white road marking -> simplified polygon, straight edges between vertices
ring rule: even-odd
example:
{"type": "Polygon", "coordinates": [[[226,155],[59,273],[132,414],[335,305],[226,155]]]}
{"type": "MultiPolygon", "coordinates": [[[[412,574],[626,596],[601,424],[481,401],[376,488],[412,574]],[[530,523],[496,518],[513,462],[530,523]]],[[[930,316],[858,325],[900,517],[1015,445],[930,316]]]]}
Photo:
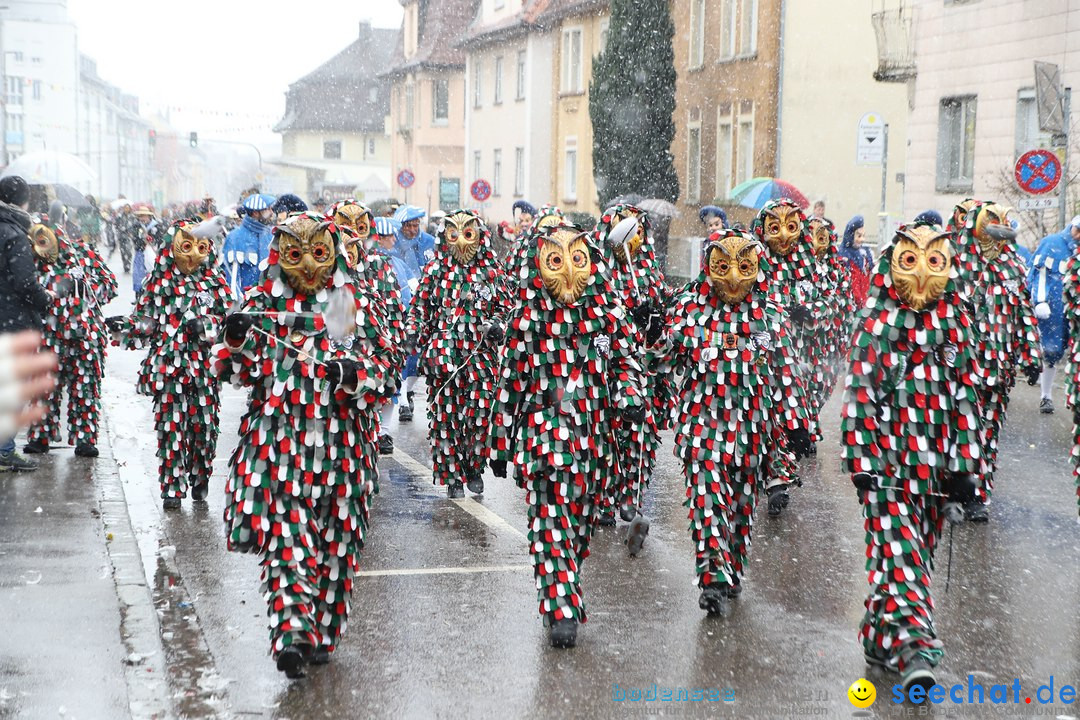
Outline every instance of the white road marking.
{"type": "MultiPolygon", "coordinates": [[[[490,527],[511,532],[526,541],[527,536],[500,516],[471,497],[453,499],[454,504],[490,527]]],[[[432,468],[410,456],[399,448],[395,448],[394,453],[390,456],[393,460],[421,478],[430,483],[432,468]]],[[[433,486],[429,488],[441,494],[445,494],[446,490],[445,486],[433,486]]]]}
{"type": "Polygon", "coordinates": [[[491,572],[515,572],[533,569],[531,565],[499,565],[495,566],[465,567],[430,568],[398,569],[360,571],[358,575],[364,577],[423,575],[448,574],[461,574],[491,572]]]}

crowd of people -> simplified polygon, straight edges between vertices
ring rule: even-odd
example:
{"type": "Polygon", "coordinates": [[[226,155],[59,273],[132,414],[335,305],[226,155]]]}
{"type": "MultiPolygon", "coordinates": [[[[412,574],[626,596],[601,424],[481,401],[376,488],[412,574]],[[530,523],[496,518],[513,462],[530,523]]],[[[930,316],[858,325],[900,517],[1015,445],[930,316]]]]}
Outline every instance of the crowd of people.
{"type": "MultiPolygon", "coordinates": [[[[655,458],[668,429],[683,472],[701,610],[722,617],[741,596],[758,500],[770,517],[781,518],[799,493],[801,460],[823,448],[822,408],[843,380],[839,449],[864,511],[869,592],[859,633],[867,663],[901,675],[904,687],[930,686],[944,651],[933,622],[931,567],[944,522],[987,522],[1010,391],[1020,377],[1043,388],[1042,412],[1052,412],[1053,367],[1068,356],[1067,404],[1080,409],[1080,349],[1071,345],[1068,319],[1080,311],[1080,217],[1025,259],[1004,206],[966,199],[945,222],[932,210],[901,226],[874,253],[866,245],[862,217],[848,221],[840,237],[821,206],[810,215],[788,198],[767,202],[748,227],[729,226],[724,209],[708,205],[699,214],[707,233],[699,273],[685,284],[669,285],[657,260],[649,214],[627,203],[605,209],[595,227],[577,227],[554,205],[514,204],[515,222],[491,228],[477,213],[461,209],[442,216],[434,236],[421,228],[424,210],[405,204],[378,214],[354,199],[311,208],[298,197],[248,193],[238,205],[242,220],[232,229],[207,205],[187,217],[158,219],[122,205],[103,231],[114,238],[139,297],[130,315],[104,317],[101,309],[117,291],[106,261],[115,249],[85,224],[73,231],[62,207],[34,219],[25,212],[24,184],[0,180],[0,272],[16,281],[0,286],[0,331],[41,331],[46,364],[27,371],[47,402],[28,417],[27,453],[45,453],[61,439],[61,393],[69,393],[68,435],[78,455],[95,456],[103,356],[109,343],[147,350],[136,388],[153,399],[163,508],[206,499],[218,436],[221,382],[247,388],[246,408],[229,462],[225,516],[228,549],[259,556],[276,667],[291,678],[330,659],[346,629],[352,591],[380,478],[378,456],[395,452],[388,421],[413,419],[417,378],[424,376],[433,479],[453,499],[484,492],[486,469],[524,490],[538,607],[554,647],[573,647],[586,614],[582,570],[596,526],[626,523],[628,553],[641,553],[650,528],[645,510],[655,458]],[[59,384],[50,392],[42,376],[55,361],[59,384]],[[510,245],[497,253],[493,231],[510,245]]],[[[6,404],[0,430],[8,439],[30,393],[6,404]]],[[[0,462],[15,470],[33,466],[7,445],[0,448],[0,462]]],[[[24,335],[0,347],[26,350],[38,337],[24,335]]],[[[1077,412],[1075,460],[1080,468],[1080,416],[1077,412]]]]}

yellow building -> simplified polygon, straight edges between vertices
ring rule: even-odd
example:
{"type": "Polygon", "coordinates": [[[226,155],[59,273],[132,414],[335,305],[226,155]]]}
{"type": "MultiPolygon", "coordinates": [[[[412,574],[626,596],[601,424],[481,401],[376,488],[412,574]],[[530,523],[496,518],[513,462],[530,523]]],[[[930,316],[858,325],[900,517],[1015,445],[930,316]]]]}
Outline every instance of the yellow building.
{"type": "Polygon", "coordinates": [[[589,112],[589,91],[593,60],[606,45],[610,3],[605,0],[552,0],[536,20],[540,31],[553,33],[552,96],[551,192],[549,200],[556,203],[566,212],[582,212],[598,216],[599,210],[592,160],[593,150],[592,125],[589,112]]]}
{"type": "Polygon", "coordinates": [[[429,214],[437,209],[452,210],[461,206],[468,189],[464,185],[465,107],[465,52],[455,45],[464,34],[474,14],[476,0],[402,0],[404,13],[401,37],[387,64],[390,68],[381,74],[392,83],[390,102],[392,175],[396,178],[406,170],[413,180],[411,187],[404,188],[395,183],[393,190],[396,199],[425,208],[429,214]]]}
{"type": "Polygon", "coordinates": [[[368,203],[391,195],[391,147],[385,124],[389,101],[389,82],[376,76],[385,63],[380,57],[390,57],[398,42],[396,29],[373,29],[367,22],[360,24],[358,39],[323,65],[291,85],[287,93],[285,114],[273,130],[282,134],[282,156],[271,163],[283,182],[275,191],[292,191],[312,201],[319,197],[332,201],[352,197],[368,203]]]}

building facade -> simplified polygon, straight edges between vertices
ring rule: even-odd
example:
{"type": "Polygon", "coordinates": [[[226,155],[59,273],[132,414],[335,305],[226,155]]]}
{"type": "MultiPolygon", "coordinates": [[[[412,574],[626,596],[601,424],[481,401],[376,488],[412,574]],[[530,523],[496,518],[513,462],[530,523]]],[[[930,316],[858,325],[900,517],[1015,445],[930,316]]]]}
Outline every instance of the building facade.
{"type": "MultiPolygon", "coordinates": [[[[1027,150],[1051,145],[1050,134],[1039,130],[1033,61],[1040,60],[1059,65],[1062,87],[1080,87],[1080,32],[1070,28],[1070,18],[1080,17],[1080,0],[1041,0],[1037,2],[1012,2],[1008,0],[947,1],[937,0],[912,0],[899,4],[909,10],[915,43],[911,110],[908,123],[906,206],[909,216],[931,207],[947,214],[956,203],[967,197],[995,199],[1011,205],[1028,196],[1017,189],[1012,170],[1018,157],[1027,150]],[[988,52],[987,40],[1001,37],[988,52]],[[946,32],[947,28],[962,28],[964,32],[946,32]]],[[[1043,232],[1060,230],[1058,210],[1017,212],[1023,241],[1031,245],[1043,232]]],[[[1077,212],[1075,189],[1071,189],[1065,213],[1067,219],[1077,212]]],[[[1073,171],[1078,167],[1074,139],[1070,160],[1073,171]]]]}
{"type": "Polygon", "coordinates": [[[391,143],[386,121],[390,106],[390,82],[377,76],[398,44],[398,30],[376,29],[365,22],[360,24],[358,37],[353,43],[315,70],[291,85],[287,93],[285,115],[273,129],[282,135],[282,155],[272,163],[278,174],[284,177],[290,191],[313,200],[320,196],[331,201],[353,197],[367,203],[391,196],[391,143]]]}
{"type": "Polygon", "coordinates": [[[392,190],[394,198],[425,208],[429,214],[436,210],[452,210],[461,207],[468,192],[465,180],[465,52],[458,44],[475,14],[476,0],[403,0],[404,14],[400,39],[383,76],[391,82],[390,101],[391,167],[395,182],[392,190]],[[397,180],[406,177],[412,182],[405,188],[397,180]]]}
{"type": "Polygon", "coordinates": [[[491,198],[481,203],[465,194],[465,206],[478,209],[494,221],[511,219],[513,202],[524,199],[538,206],[551,200],[552,153],[551,68],[553,60],[552,34],[536,31],[535,22],[541,2],[537,0],[480,0],[476,17],[461,45],[466,53],[465,86],[465,178],[468,185],[481,178],[491,186],[491,198]]]}

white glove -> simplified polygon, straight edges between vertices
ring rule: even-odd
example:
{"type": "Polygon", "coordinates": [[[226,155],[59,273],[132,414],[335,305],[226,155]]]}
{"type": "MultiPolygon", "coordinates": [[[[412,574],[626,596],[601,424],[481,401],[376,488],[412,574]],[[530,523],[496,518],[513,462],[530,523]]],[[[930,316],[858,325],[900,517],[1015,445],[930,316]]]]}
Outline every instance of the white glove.
{"type": "Polygon", "coordinates": [[[419,282],[416,278],[412,278],[407,281],[407,285],[414,294],[418,286],[419,282]]]}
{"type": "Polygon", "coordinates": [[[1037,304],[1034,309],[1035,315],[1037,319],[1042,320],[1048,319],[1051,314],[1050,307],[1047,303],[1043,302],[1037,304]]]}

